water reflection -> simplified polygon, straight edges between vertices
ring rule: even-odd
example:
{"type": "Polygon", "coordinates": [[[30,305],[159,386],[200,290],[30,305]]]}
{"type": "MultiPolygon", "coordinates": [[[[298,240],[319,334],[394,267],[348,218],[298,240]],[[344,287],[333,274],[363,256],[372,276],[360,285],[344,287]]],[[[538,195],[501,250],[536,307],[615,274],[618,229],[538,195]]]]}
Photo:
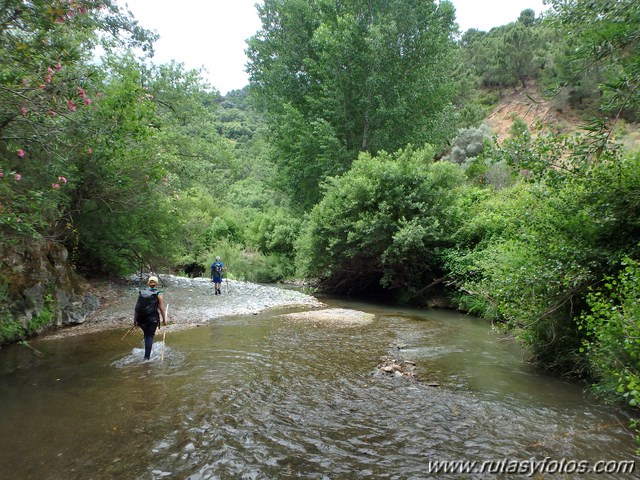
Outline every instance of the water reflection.
{"type": "MultiPolygon", "coordinates": [[[[335,307],[361,309],[377,315],[371,325],[343,327],[286,322],[273,313],[217,320],[212,325],[167,335],[163,358],[157,341],[150,361],[144,363],[139,337],[121,341],[121,331],[36,343],[46,355],[40,359],[23,347],[15,346],[0,351],[0,478],[141,478],[233,479],[238,478],[429,478],[427,462],[442,460],[484,460],[544,458],[597,459],[632,459],[634,450],[633,435],[625,429],[625,418],[597,404],[576,386],[533,374],[524,367],[518,346],[493,332],[484,322],[450,312],[422,312],[340,302],[335,307]],[[420,379],[440,383],[440,388],[429,387],[426,382],[376,375],[375,367],[383,354],[415,360],[420,379]]],[[[471,478],[504,478],[497,475],[467,475],[471,478]]]]}

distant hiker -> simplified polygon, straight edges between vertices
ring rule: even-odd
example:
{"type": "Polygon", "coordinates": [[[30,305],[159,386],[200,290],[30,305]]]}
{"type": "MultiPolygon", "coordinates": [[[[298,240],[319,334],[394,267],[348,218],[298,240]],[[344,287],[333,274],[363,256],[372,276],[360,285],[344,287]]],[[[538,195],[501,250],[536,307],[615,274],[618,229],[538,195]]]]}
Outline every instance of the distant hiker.
{"type": "Polygon", "coordinates": [[[166,312],[164,298],[162,291],[156,288],[158,283],[158,278],[155,276],[149,276],[147,283],[149,288],[140,289],[138,299],[135,307],[134,318],[134,325],[138,325],[143,331],[144,335],[144,345],[145,349],[144,358],[146,360],[150,359],[154,336],[159,324],[160,316],[162,316],[163,325],[166,326],[166,312]]]}
{"type": "Polygon", "coordinates": [[[224,264],[220,260],[220,256],[216,256],[215,262],[211,266],[211,280],[214,284],[215,290],[215,295],[221,295],[221,287],[223,272],[225,269],[224,264]]]}

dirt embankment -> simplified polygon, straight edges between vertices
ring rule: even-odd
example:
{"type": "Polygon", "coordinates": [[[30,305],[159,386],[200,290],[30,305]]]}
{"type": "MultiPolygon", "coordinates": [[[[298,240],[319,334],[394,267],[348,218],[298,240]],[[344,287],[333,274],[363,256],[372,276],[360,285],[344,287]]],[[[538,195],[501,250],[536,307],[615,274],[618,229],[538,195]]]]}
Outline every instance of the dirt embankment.
{"type": "Polygon", "coordinates": [[[584,122],[578,113],[570,110],[561,110],[555,107],[553,101],[545,99],[539,94],[535,83],[529,83],[526,89],[519,88],[514,90],[506,90],[501,93],[501,98],[493,112],[484,120],[497,136],[500,142],[510,136],[511,129],[516,118],[519,118],[526,123],[530,131],[535,132],[541,127],[545,130],[563,133],[578,130],[584,122]]]}
{"type": "MultiPolygon", "coordinates": [[[[497,105],[491,113],[484,121],[497,136],[499,143],[511,136],[511,129],[516,118],[520,119],[525,122],[534,136],[539,132],[569,133],[583,130],[588,121],[584,116],[584,112],[570,108],[568,105],[556,106],[560,103],[553,98],[545,98],[541,95],[535,82],[529,82],[526,88],[509,89],[503,90],[497,105]]],[[[640,126],[627,123],[618,118],[615,125],[611,125],[614,129],[614,139],[629,149],[640,149],[640,126]]]]}

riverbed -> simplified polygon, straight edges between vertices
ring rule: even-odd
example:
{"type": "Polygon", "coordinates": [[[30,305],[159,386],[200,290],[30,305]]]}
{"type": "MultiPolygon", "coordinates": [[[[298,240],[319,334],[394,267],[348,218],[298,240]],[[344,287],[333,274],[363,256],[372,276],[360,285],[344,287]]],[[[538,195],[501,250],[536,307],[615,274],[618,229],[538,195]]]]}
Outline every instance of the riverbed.
{"type": "Polygon", "coordinates": [[[460,478],[460,474],[435,474],[436,461],[478,462],[463,478],[577,478],[570,468],[588,468],[579,478],[638,478],[637,473],[598,475],[592,470],[597,462],[637,462],[634,437],[624,413],[599,403],[578,385],[531,372],[517,343],[495,331],[484,321],[455,312],[439,310],[415,310],[334,298],[316,299],[297,292],[287,301],[281,300],[292,291],[262,285],[252,300],[241,296],[240,285],[230,285],[226,296],[200,295],[206,281],[196,280],[185,287],[192,297],[191,306],[201,302],[210,310],[189,316],[185,296],[172,284],[165,288],[175,327],[157,335],[151,361],[143,362],[141,336],[137,331],[122,339],[128,328],[136,290],[130,287],[108,312],[101,312],[73,334],[48,336],[31,342],[32,349],[17,345],[0,350],[0,478],[39,479],[280,479],[401,479],[460,478]],[[376,368],[384,357],[416,365],[414,377],[390,375],[376,368]],[[523,469],[534,460],[541,469],[531,476],[523,469]],[[246,310],[224,310],[232,301],[246,310]],[[522,470],[506,474],[509,461],[522,470]],[[549,476],[549,468],[561,469],[565,471],[549,476]]]}

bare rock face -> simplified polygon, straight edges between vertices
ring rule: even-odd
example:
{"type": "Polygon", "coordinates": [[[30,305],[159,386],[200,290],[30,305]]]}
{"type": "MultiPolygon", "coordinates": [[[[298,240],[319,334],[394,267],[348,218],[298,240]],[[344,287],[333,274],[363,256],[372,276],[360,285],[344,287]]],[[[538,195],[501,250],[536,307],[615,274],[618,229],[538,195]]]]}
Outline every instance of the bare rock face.
{"type": "Polygon", "coordinates": [[[97,308],[99,303],[95,296],[84,294],[85,286],[70,264],[67,250],[61,245],[50,241],[40,240],[31,241],[2,247],[2,254],[0,258],[0,322],[11,322],[18,325],[28,334],[40,333],[54,326],[62,326],[84,322],[88,314],[97,308]]]}

